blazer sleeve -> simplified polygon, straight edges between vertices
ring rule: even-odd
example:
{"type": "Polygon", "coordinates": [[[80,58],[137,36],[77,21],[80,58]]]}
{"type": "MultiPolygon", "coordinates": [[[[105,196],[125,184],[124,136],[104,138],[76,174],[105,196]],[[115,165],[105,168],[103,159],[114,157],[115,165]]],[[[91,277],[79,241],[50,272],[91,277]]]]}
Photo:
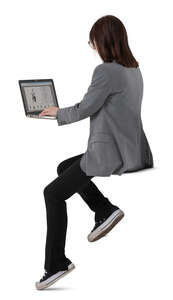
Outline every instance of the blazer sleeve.
{"type": "Polygon", "coordinates": [[[91,83],[88,89],[81,102],[76,103],[75,105],[63,108],[59,108],[56,114],[56,118],[59,126],[79,121],[88,117],[92,115],[98,111],[103,105],[111,91],[109,74],[105,71],[105,69],[101,63],[100,65],[96,66],[93,73],[91,83]]]}

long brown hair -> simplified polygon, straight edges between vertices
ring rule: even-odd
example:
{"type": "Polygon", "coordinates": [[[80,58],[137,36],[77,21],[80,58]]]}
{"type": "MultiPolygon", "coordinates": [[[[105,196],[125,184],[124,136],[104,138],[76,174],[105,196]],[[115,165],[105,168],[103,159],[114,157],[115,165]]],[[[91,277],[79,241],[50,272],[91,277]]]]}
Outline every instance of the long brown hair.
{"type": "Polygon", "coordinates": [[[133,67],[137,68],[139,65],[132,53],[128,44],[128,38],[127,33],[125,27],[121,21],[116,17],[112,15],[107,15],[100,18],[95,22],[90,31],[89,35],[89,39],[90,43],[94,46],[96,44],[97,49],[100,56],[104,62],[112,62],[114,59],[118,63],[126,67],[133,67]]]}

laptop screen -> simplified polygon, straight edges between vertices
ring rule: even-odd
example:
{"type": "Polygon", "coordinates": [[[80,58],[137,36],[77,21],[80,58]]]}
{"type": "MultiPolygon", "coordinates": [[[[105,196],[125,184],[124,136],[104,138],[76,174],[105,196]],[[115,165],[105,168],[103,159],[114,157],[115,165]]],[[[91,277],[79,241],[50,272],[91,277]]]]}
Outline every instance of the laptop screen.
{"type": "Polygon", "coordinates": [[[46,108],[50,106],[57,106],[57,102],[56,95],[52,80],[40,80],[42,81],[36,80],[22,80],[24,81],[20,81],[20,85],[22,94],[22,97],[24,102],[25,108],[28,113],[36,111],[41,111],[46,108]]]}

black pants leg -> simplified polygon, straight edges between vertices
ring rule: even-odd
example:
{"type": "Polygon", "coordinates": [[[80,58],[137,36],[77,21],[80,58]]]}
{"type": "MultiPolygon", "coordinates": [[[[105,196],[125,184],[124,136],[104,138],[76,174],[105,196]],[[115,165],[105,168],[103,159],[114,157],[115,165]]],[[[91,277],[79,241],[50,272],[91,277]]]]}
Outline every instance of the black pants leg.
{"type": "MultiPolygon", "coordinates": [[[[45,251],[45,262],[44,266],[45,270],[52,272],[56,272],[58,270],[62,270],[67,269],[67,266],[70,261],[65,255],[65,246],[67,226],[67,220],[68,222],[67,214],[66,199],[70,198],[74,193],[78,192],[93,211],[97,211],[97,207],[100,215],[101,207],[96,199],[98,198],[103,200],[103,213],[106,214],[109,206],[110,205],[104,206],[105,202],[105,198],[95,186],[94,183],[92,186],[91,178],[95,176],[88,176],[84,173],[80,167],[80,161],[82,154],[77,157],[73,157],[74,161],[65,169],[61,172],[59,176],[44,188],[44,195],[46,207],[47,225],[47,231],[45,251]],[[91,191],[89,187],[90,187],[89,183],[91,183],[91,191]],[[92,190],[94,194],[94,198],[92,194],[92,190]],[[93,200],[95,204],[92,203],[93,200]]],[[[62,167],[62,162],[59,166],[59,168],[62,167]]]]}
{"type": "MultiPolygon", "coordinates": [[[[104,197],[104,196],[97,187],[90,179],[87,184],[83,187],[78,190],[78,193],[89,207],[91,210],[95,212],[95,221],[96,221],[103,217],[108,213],[110,213],[109,207],[110,208],[115,207],[109,200],[108,198],[104,197]]],[[[62,174],[62,172],[75,162],[77,160],[81,159],[83,153],[69,158],[63,161],[58,165],[57,170],[58,175],[62,174]]],[[[93,179],[94,176],[89,177],[93,179]]]]}

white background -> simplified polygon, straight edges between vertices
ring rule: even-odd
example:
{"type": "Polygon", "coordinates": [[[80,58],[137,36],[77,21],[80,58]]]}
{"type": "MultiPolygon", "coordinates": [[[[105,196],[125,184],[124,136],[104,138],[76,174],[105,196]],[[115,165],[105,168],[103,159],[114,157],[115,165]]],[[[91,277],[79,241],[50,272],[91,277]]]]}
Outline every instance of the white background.
{"type": "Polygon", "coordinates": [[[171,20],[172,16],[171,1],[78,1],[9,1],[1,1],[0,12],[0,48],[1,118],[1,191],[0,224],[0,280],[1,284],[0,293],[2,299],[58,299],[85,299],[92,298],[98,299],[113,298],[121,300],[172,299],[173,293],[171,288],[173,263],[172,256],[173,201],[172,192],[172,169],[173,165],[172,128],[173,98],[172,93],[173,59],[171,20]],[[86,92],[95,66],[102,62],[98,54],[88,46],[89,31],[96,20],[106,14],[112,14],[120,18],[126,27],[130,47],[141,68],[144,80],[144,93],[142,109],[142,117],[144,129],[153,153],[155,169],[145,172],[107,177],[97,177],[93,179],[103,193],[115,204],[125,211],[125,217],[106,237],[94,243],[89,243],[86,237],[94,225],[94,215],[77,193],[67,200],[68,220],[66,254],[76,266],[75,270],[45,291],[37,291],[34,284],[43,276],[44,252],[46,233],[46,213],[43,192],[44,187],[57,177],[56,169],[59,163],[66,158],[85,152],[89,131],[89,118],[72,124],[59,127],[56,121],[31,119],[25,117],[22,101],[18,84],[18,79],[53,78],[57,93],[60,107],[70,106],[80,101],[86,92]]]}

